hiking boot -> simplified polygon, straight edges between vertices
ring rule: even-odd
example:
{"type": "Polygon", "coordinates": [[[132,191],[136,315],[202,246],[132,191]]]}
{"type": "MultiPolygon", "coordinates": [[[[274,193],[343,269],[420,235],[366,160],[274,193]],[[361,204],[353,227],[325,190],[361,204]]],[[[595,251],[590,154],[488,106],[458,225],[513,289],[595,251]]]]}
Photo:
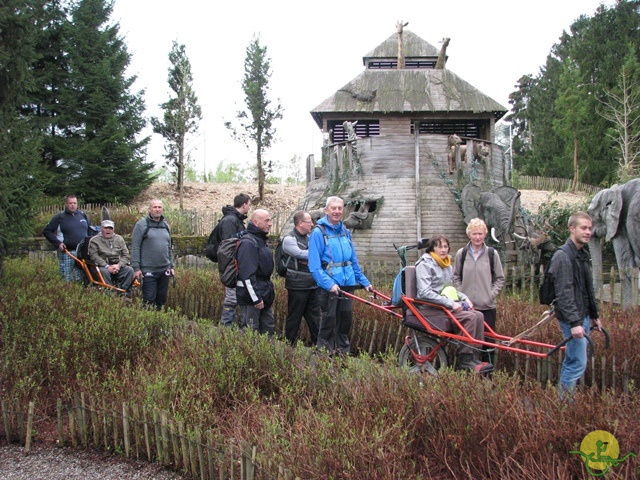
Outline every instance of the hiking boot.
{"type": "Polygon", "coordinates": [[[456,364],[456,370],[467,371],[480,374],[487,374],[493,372],[494,368],[492,364],[486,362],[482,362],[477,359],[476,355],[469,353],[463,353],[457,355],[456,364]]]}

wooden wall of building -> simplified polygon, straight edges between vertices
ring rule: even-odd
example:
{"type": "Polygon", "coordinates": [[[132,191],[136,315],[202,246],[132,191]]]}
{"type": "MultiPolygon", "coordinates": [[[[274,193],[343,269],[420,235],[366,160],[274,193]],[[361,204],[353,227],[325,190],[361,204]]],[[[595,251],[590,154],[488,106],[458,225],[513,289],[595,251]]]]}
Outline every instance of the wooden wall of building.
{"type": "Polygon", "coordinates": [[[394,246],[415,244],[419,238],[426,238],[439,233],[444,234],[450,239],[453,253],[467,242],[462,212],[455,198],[470,181],[491,189],[505,184],[505,168],[502,148],[491,144],[491,154],[487,162],[480,164],[468,160],[459,164],[459,168],[451,175],[448,170],[448,135],[423,135],[419,137],[419,180],[416,184],[416,137],[406,133],[406,122],[390,120],[381,123],[381,135],[357,139],[356,146],[358,159],[350,156],[350,142],[330,146],[330,154],[325,158],[320,177],[309,183],[305,200],[300,207],[309,210],[323,207],[328,195],[339,195],[348,204],[378,200],[372,230],[353,230],[353,236],[359,258],[363,260],[398,260],[394,246]]]}

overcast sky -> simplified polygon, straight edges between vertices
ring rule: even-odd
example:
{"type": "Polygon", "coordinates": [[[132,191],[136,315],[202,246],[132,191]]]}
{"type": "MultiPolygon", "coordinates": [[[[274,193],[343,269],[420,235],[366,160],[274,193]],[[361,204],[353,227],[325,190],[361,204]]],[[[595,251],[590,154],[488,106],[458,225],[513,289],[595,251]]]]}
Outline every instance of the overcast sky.
{"type": "MultiPolygon", "coordinates": [[[[284,109],[284,118],[275,124],[279,141],[266,153],[269,159],[287,162],[296,154],[303,160],[312,153],[319,159],[322,136],[309,112],[364,70],[362,57],[396,32],[396,21],[410,22],[406,28],[437,48],[443,37],[450,37],[447,68],[507,108],[509,96],[521,75],[538,73],[553,45],[580,15],[592,16],[599,4],[611,5],[614,0],[486,0],[438,0],[379,2],[337,1],[309,2],[243,0],[227,2],[210,2],[199,0],[116,0],[112,21],[118,22],[132,58],[129,74],[138,76],[134,91],[144,89],[148,115],[163,117],[159,104],[168,100],[170,92],[167,82],[168,56],[173,40],[185,45],[194,77],[194,88],[204,112],[198,135],[189,145],[196,169],[211,171],[218,163],[255,164],[255,154],[233,140],[223,124],[225,120],[235,120],[236,112],[245,109],[240,82],[244,73],[246,50],[254,35],[259,35],[271,61],[272,72],[270,97],[274,103],[279,99],[284,109]]],[[[164,140],[149,130],[145,133],[152,135],[147,160],[163,165],[164,140]]]]}

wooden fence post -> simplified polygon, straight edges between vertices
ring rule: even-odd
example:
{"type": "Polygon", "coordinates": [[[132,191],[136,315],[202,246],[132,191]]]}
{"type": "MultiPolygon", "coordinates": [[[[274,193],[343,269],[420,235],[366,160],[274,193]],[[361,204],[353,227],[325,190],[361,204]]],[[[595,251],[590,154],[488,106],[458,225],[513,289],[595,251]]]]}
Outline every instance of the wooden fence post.
{"type": "Polygon", "coordinates": [[[24,454],[29,454],[30,452],[31,442],[33,427],[34,418],[35,402],[31,401],[30,403],[29,401],[28,414],[26,433],[26,437],[24,450],[24,454]]]}

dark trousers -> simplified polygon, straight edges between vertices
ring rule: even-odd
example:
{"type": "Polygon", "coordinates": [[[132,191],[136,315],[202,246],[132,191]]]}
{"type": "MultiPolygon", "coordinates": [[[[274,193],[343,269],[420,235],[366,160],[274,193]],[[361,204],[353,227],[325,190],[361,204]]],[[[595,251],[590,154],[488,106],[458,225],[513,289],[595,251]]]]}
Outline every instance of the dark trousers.
{"type": "Polygon", "coordinates": [[[142,297],[143,305],[152,306],[159,310],[166,304],[170,278],[169,270],[165,272],[149,272],[143,273],[142,288],[142,297]]]}
{"type": "Polygon", "coordinates": [[[316,346],[320,319],[320,289],[317,288],[309,290],[299,290],[287,289],[288,301],[288,314],[285,324],[285,337],[293,346],[296,343],[302,318],[304,316],[309,331],[312,344],[316,346]]]}
{"type": "MultiPolygon", "coordinates": [[[[485,323],[496,333],[496,325],[497,311],[494,307],[494,309],[482,310],[478,310],[483,314],[485,323]]],[[[482,360],[493,364],[495,360],[495,352],[486,352],[487,349],[491,349],[491,347],[483,346],[482,348],[483,350],[481,358],[482,360]]],[[[494,339],[486,336],[485,341],[492,343],[496,343],[494,339]]]]}
{"type": "MultiPolygon", "coordinates": [[[[332,353],[338,352],[344,354],[350,353],[350,344],[349,335],[353,319],[352,306],[353,301],[349,298],[335,295],[325,290],[321,290],[320,295],[320,306],[322,315],[319,328],[317,346],[320,349],[324,349],[332,353]]],[[[342,289],[351,293],[353,289],[348,289],[344,288],[342,289]]]]}

